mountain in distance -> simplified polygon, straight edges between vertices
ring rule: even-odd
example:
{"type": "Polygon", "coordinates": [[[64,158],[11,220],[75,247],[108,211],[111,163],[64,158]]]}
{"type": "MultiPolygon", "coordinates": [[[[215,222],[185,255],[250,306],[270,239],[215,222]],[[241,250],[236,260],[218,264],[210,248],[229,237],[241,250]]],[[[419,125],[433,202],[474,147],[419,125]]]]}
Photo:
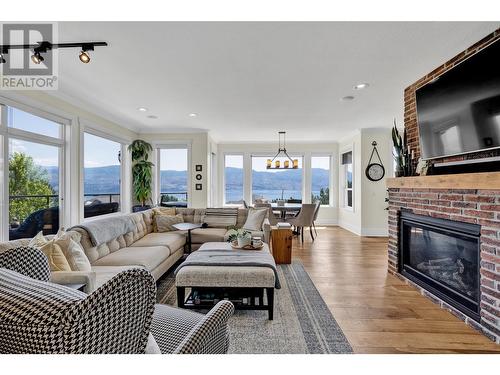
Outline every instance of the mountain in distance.
{"type": "MultiPolygon", "coordinates": [[[[84,190],[86,194],[95,194],[120,193],[120,166],[106,166],[102,167],[84,168],[84,190]]],[[[252,171],[252,185],[255,190],[302,190],[302,169],[290,169],[278,172],[252,171]]],[[[183,171],[168,170],[160,172],[161,192],[183,192],[187,191],[187,171],[183,171]]],[[[225,183],[230,191],[232,186],[236,190],[241,189],[243,178],[243,169],[229,167],[225,169],[225,183]]],[[[329,186],[329,171],[324,169],[316,168],[312,169],[313,182],[312,191],[319,191],[321,187],[329,186]]],[[[45,167],[48,173],[49,178],[49,182],[54,189],[58,191],[58,167],[45,167]]]]}

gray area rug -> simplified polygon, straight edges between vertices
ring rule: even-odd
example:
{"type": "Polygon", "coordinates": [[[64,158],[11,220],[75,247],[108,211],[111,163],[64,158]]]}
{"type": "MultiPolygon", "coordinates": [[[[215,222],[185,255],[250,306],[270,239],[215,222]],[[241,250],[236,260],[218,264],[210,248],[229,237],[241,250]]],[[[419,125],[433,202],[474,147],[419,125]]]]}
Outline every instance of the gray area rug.
{"type": "MultiPolygon", "coordinates": [[[[267,320],[267,311],[236,311],[234,316],[230,318],[230,353],[239,354],[255,354],[259,353],[278,354],[337,353],[341,354],[352,353],[352,349],[344,334],[323,300],[300,261],[295,261],[290,265],[278,265],[278,272],[282,288],[275,291],[275,308],[273,321],[267,320]]],[[[177,306],[174,276],[172,272],[162,277],[157,284],[158,289],[157,296],[158,303],[177,306]]]]}

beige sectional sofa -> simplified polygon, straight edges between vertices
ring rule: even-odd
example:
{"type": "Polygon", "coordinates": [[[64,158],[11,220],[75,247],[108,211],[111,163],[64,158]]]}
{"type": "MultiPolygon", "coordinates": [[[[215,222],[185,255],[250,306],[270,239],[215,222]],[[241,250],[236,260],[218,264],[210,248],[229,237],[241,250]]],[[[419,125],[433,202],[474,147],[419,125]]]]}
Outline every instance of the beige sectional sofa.
{"type": "MultiPolygon", "coordinates": [[[[135,223],[133,231],[121,234],[107,242],[93,246],[89,233],[84,228],[76,227],[71,229],[81,234],[81,244],[91,264],[92,272],[61,271],[52,273],[52,281],[58,283],[86,283],[86,292],[91,292],[120,272],[127,269],[141,267],[151,272],[154,278],[158,279],[178,261],[183,255],[186,242],[186,233],[181,231],[158,233],[153,232],[153,210],[147,210],[143,212],[128,214],[135,223]]],[[[222,227],[199,228],[192,231],[192,250],[196,249],[206,242],[214,242],[225,241],[228,228],[222,227]]],[[[205,209],[177,208],[175,214],[182,214],[185,222],[202,223],[205,209]]],[[[0,244],[0,252],[13,247],[25,246],[29,243],[29,239],[22,239],[0,244]]],[[[257,235],[263,237],[265,241],[269,242],[270,226],[266,218],[261,231],[252,232],[252,235],[257,235]]],[[[236,226],[241,228],[244,224],[248,213],[248,209],[239,209],[236,226]]],[[[111,220],[115,220],[116,216],[97,219],[104,225],[109,225],[111,220]]]]}

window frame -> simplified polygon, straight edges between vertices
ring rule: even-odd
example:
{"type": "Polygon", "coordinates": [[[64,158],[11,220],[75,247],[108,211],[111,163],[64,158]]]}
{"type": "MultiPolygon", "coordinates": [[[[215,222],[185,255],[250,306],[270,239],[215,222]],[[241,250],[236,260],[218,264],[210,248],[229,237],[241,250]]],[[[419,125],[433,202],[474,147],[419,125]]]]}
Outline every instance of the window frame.
{"type": "Polygon", "coordinates": [[[161,159],[160,154],[162,149],[187,149],[187,184],[186,188],[187,192],[187,207],[191,207],[192,197],[192,143],[189,141],[179,141],[164,143],[153,143],[153,162],[155,165],[154,169],[153,194],[152,200],[157,204],[160,204],[161,186],[160,176],[161,166],[161,159]]]}
{"type": "Polygon", "coordinates": [[[328,185],[329,191],[329,204],[325,205],[319,205],[322,207],[334,207],[334,177],[333,168],[334,162],[334,158],[332,153],[312,153],[310,156],[310,161],[309,165],[310,171],[310,190],[312,195],[313,185],[313,168],[312,164],[313,158],[318,157],[329,157],[329,187],[328,185]]]}
{"type": "Polygon", "coordinates": [[[354,155],[354,144],[348,148],[343,149],[340,153],[339,163],[342,171],[342,206],[344,210],[354,212],[355,204],[355,169],[354,160],[355,162],[354,155]],[[351,152],[352,158],[350,165],[352,170],[351,172],[352,176],[352,187],[350,188],[347,187],[347,166],[350,164],[342,164],[342,155],[351,152]],[[352,191],[352,205],[348,207],[347,201],[348,203],[348,191],[352,191]]]}
{"type": "Polygon", "coordinates": [[[36,107],[21,103],[2,96],[0,96],[0,120],[1,156],[0,160],[1,166],[3,187],[0,191],[2,197],[0,225],[0,241],[9,241],[8,227],[9,225],[9,207],[10,203],[9,192],[9,175],[8,171],[9,149],[9,141],[12,139],[44,145],[58,148],[58,165],[59,169],[58,184],[58,188],[59,224],[61,228],[66,226],[70,221],[68,213],[69,204],[66,204],[66,196],[69,191],[66,179],[66,172],[67,150],[66,145],[72,120],[68,118],[44,111],[36,107]],[[40,118],[60,124],[59,138],[44,135],[8,126],[9,118],[8,112],[8,107],[12,107],[40,118]]]}
{"type": "Polygon", "coordinates": [[[242,200],[245,200],[246,181],[245,174],[246,176],[245,167],[245,153],[241,152],[224,152],[222,160],[222,207],[239,207],[242,205],[236,204],[230,204],[226,203],[226,176],[225,172],[226,164],[226,156],[241,156],[242,160],[242,169],[243,173],[242,184],[242,200]]]}
{"type": "MultiPolygon", "coordinates": [[[[266,158],[272,159],[276,154],[272,152],[249,152],[250,165],[249,182],[248,186],[250,194],[249,195],[251,200],[250,204],[254,204],[252,199],[253,195],[253,157],[266,158]]],[[[301,186],[301,199],[303,203],[306,203],[306,157],[305,153],[301,153],[300,151],[298,152],[288,154],[292,159],[296,158],[300,158],[302,167],[297,169],[302,169],[301,186]]],[[[289,168],[290,170],[293,168],[289,168]]]]}
{"type": "Polygon", "coordinates": [[[127,177],[127,168],[130,164],[128,161],[128,152],[127,147],[130,143],[130,140],[115,136],[101,130],[100,130],[92,123],[83,119],[80,119],[80,132],[79,136],[80,144],[79,162],[80,166],[80,174],[79,205],[79,222],[82,223],[104,218],[116,216],[129,212],[130,210],[129,206],[130,196],[127,192],[127,188],[129,179],[127,177]],[[120,170],[120,203],[118,212],[85,218],[84,215],[84,177],[85,179],[84,168],[85,157],[84,150],[85,146],[84,141],[85,137],[85,133],[112,141],[120,144],[121,157],[120,170]]]}

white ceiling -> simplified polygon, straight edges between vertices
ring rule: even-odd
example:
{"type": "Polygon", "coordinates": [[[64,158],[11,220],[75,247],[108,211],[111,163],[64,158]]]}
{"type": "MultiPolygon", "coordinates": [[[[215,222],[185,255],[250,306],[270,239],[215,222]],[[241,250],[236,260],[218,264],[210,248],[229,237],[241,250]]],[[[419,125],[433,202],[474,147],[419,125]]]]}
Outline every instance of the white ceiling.
{"type": "Polygon", "coordinates": [[[90,64],[82,65],[72,51],[61,51],[59,55],[59,96],[136,131],[147,132],[177,132],[208,131],[218,142],[276,141],[278,130],[287,130],[287,140],[304,142],[338,140],[358,128],[391,126],[393,116],[402,122],[404,88],[498,27],[499,22],[332,22],[324,23],[296,22],[292,23],[276,22],[225,23],[215,22],[64,22],[59,24],[59,41],[108,41],[109,47],[96,48],[90,64]],[[360,91],[353,90],[353,85],[368,81],[370,88],[360,91]],[[355,100],[348,102],[339,101],[345,95],[355,95],[355,100]],[[148,107],[148,112],[138,112],[137,107],[148,107]],[[146,115],[156,115],[159,119],[148,119],[146,115]],[[193,112],[199,114],[195,118],[187,116],[193,112]]]}

